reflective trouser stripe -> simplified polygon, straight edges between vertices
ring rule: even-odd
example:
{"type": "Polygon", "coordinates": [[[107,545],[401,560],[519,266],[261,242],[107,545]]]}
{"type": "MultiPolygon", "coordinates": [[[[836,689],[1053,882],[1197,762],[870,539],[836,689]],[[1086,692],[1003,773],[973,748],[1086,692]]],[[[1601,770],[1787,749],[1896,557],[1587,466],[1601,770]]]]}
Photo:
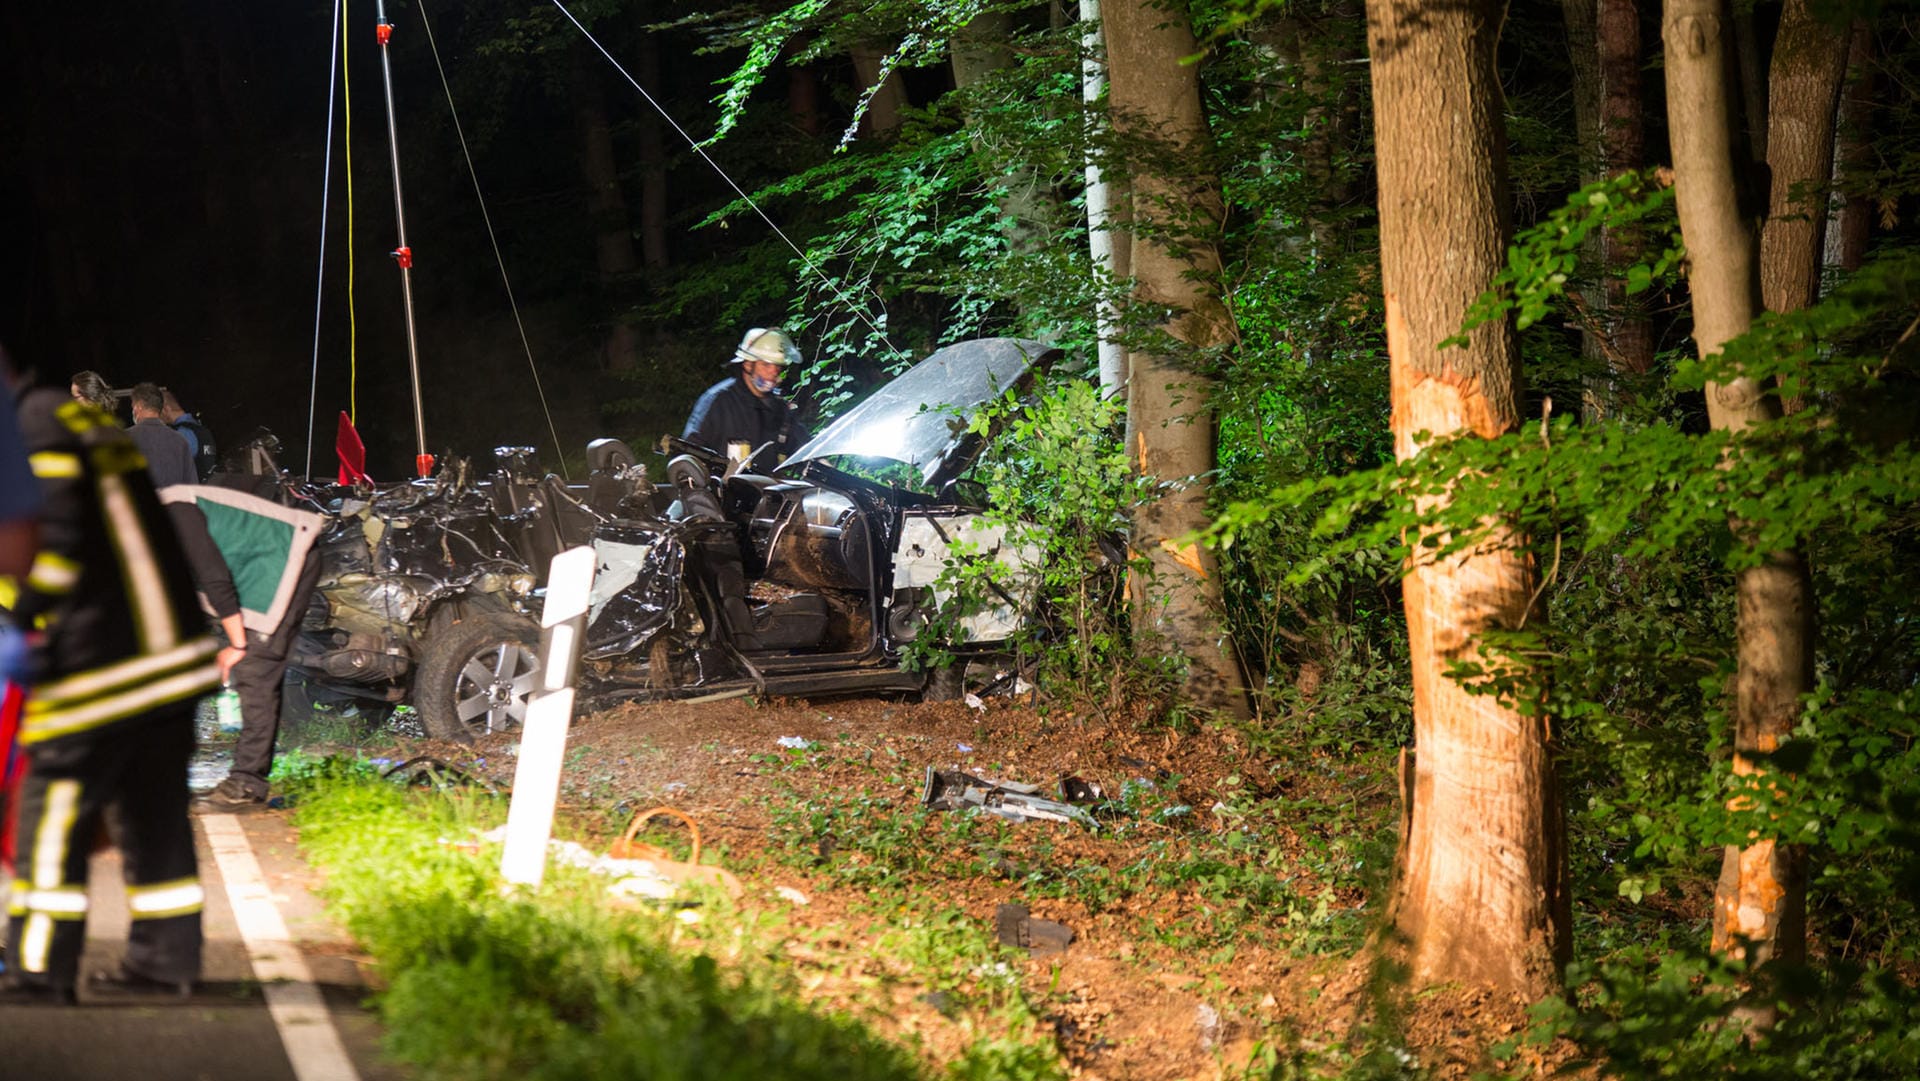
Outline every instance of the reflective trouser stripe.
{"type": "Polygon", "coordinates": [[[45,914],[55,919],[84,917],[88,907],[87,893],[81,888],[31,889],[17,884],[9,908],[9,915],[22,916],[36,912],[45,914]]]}
{"type": "Polygon", "coordinates": [[[128,902],[130,917],[134,920],[168,918],[200,912],[203,907],[205,898],[204,890],[197,879],[186,878],[147,886],[128,887],[128,902]]]}
{"type": "MultiPolygon", "coordinates": [[[[70,778],[49,782],[43,810],[28,860],[30,895],[42,892],[64,892],[64,869],[82,790],[81,783],[70,778]]],[[[28,910],[22,934],[20,966],[23,972],[39,974],[47,972],[54,918],[48,911],[28,910]]],[[[85,900],[82,889],[81,912],[83,916],[85,900]]]]}

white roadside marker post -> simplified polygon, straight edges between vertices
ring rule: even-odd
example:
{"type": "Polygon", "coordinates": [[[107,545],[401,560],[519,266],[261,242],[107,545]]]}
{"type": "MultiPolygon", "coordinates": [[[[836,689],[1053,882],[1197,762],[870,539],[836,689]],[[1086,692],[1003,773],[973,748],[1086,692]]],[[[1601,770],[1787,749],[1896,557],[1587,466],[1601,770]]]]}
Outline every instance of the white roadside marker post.
{"type": "Polygon", "coordinates": [[[542,620],[541,681],[528,706],[516,765],[501,866],[506,882],[536,888],[542,883],[575,694],[573,682],[583,643],[590,590],[596,564],[595,551],[583,545],[556,555],[551,562],[542,620]]]}

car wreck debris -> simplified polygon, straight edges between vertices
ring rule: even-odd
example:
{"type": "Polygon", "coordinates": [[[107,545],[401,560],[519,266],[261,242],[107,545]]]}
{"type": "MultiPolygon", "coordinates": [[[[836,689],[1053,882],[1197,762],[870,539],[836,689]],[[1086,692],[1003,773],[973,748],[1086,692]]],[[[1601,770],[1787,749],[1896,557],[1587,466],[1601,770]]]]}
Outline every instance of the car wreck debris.
{"type": "Polygon", "coordinates": [[[1015,821],[1030,820],[1073,822],[1092,828],[1098,827],[1095,819],[1085,810],[1072,804],[1036,796],[1038,787],[1016,782],[988,780],[955,770],[942,771],[930,766],[926,772],[921,801],[924,806],[936,810],[964,810],[970,808],[1015,821]]]}
{"type": "Polygon", "coordinates": [[[998,906],[995,918],[996,939],[1004,945],[1027,950],[1032,957],[1057,955],[1064,952],[1075,936],[1071,928],[1058,922],[1033,918],[1028,907],[1017,903],[1009,903],[998,906]]]}

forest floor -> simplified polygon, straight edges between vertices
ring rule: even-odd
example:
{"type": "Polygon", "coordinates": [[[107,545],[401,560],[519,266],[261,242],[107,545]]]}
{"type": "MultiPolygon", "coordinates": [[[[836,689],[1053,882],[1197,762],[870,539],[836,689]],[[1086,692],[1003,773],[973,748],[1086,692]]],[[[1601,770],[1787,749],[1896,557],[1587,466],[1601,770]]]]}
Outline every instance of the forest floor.
{"type": "MultiPolygon", "coordinates": [[[[746,882],[741,906],[760,906],[779,927],[798,991],[818,1007],[845,1012],[920,1048],[930,1063],[945,1062],[981,1033],[918,968],[886,955],[886,924],[921,898],[937,902],[974,930],[993,935],[1000,906],[1016,903],[1073,931],[1065,952],[1028,959],[1023,981],[1037,1016],[1075,1077],[1118,1081],[1257,1076],[1310,1076],[1386,1055],[1388,1074],[1455,1078],[1542,1065],[1531,1050],[1497,1063],[1487,1050],[1526,1027],[1526,1002],[1461,987],[1398,995],[1361,946],[1375,919],[1391,841],[1362,844],[1346,833],[1389,837],[1395,807],[1390,760],[1381,752],[1348,761],[1314,754],[1263,755],[1232,729],[1143,728],[1140,719],[1049,714],[997,699],[983,705],[846,698],[821,702],[736,700],[623,706],[576,719],[570,734],[561,794],[566,828],[590,846],[605,847],[637,811],[666,804],[699,822],[709,856],[746,882]],[[983,833],[947,833],[956,814],[918,814],[926,767],[1035,784],[1051,799],[1068,776],[1128,797],[1128,828],[1091,830],[1058,821],[992,822],[983,833]]],[[[380,754],[433,755],[508,785],[516,736],[496,736],[468,746],[410,741],[380,754]]]]}

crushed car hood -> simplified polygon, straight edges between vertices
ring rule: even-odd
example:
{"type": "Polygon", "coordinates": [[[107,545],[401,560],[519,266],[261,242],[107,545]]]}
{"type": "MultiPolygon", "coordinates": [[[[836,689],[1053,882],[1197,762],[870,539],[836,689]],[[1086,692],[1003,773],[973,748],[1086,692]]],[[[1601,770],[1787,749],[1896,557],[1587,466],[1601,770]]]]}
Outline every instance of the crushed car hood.
{"type": "Polygon", "coordinates": [[[908,464],[929,487],[937,487],[965,472],[982,441],[967,434],[968,419],[982,404],[1025,382],[1031,370],[1050,362],[1060,352],[1056,347],[1031,339],[987,338],[961,342],[939,349],[846,412],[784,462],[780,472],[796,471],[805,462],[843,457],[891,460],[908,464]]]}

